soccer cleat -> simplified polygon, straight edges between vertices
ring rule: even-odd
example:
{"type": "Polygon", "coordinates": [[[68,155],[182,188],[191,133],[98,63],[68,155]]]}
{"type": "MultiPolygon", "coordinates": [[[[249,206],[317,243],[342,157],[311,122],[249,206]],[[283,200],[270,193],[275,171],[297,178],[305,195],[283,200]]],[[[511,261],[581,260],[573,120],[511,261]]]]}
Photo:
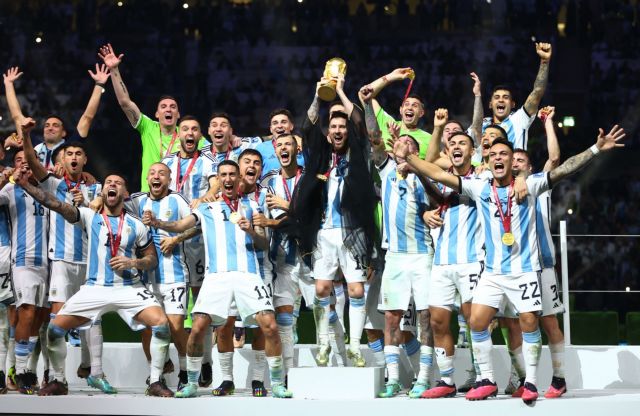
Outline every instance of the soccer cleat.
{"type": "Polygon", "coordinates": [[[475,369],[471,369],[473,370],[467,370],[468,376],[467,380],[458,388],[458,392],[463,393],[465,393],[469,391],[477,386],[477,380],[476,382],[477,377],[475,369]]]}
{"type": "Polygon", "coordinates": [[[487,399],[489,397],[495,397],[498,391],[497,384],[488,380],[489,379],[484,379],[479,382],[477,386],[469,391],[466,395],[465,398],[470,401],[483,400],[487,399]]]}
{"type": "Polygon", "coordinates": [[[378,397],[381,398],[390,398],[394,397],[398,395],[402,389],[402,385],[397,382],[387,382],[384,391],[378,393],[378,397]]]}
{"type": "Polygon", "coordinates": [[[283,383],[275,383],[273,384],[272,385],[272,397],[277,398],[291,398],[293,397],[293,393],[287,389],[283,383]]]}
{"type": "Polygon", "coordinates": [[[352,362],[354,367],[356,367],[361,368],[366,367],[366,362],[363,356],[359,350],[353,351],[351,349],[347,349],[347,358],[349,358],[352,362]]]}
{"type": "Polygon", "coordinates": [[[173,363],[171,359],[168,359],[164,364],[163,370],[162,374],[169,374],[174,372],[175,368],[173,363]]]}
{"type": "MultiPolygon", "coordinates": [[[[145,383],[148,387],[150,384],[150,377],[149,375],[146,379],[145,383]]],[[[166,380],[164,376],[162,374],[160,377],[160,380],[164,382],[166,385],[166,380]]]]}
{"type": "Polygon", "coordinates": [[[49,396],[68,395],[68,387],[66,382],[61,382],[55,379],[47,384],[47,386],[39,390],[38,393],[39,396],[49,396]]]}
{"type": "Polygon", "coordinates": [[[245,342],[245,329],[242,327],[235,327],[234,330],[234,335],[233,342],[234,348],[241,348],[244,346],[245,342]]]}
{"type": "Polygon", "coordinates": [[[206,363],[206,362],[202,364],[201,369],[200,375],[198,381],[198,385],[201,387],[208,387],[211,385],[212,381],[212,370],[211,363],[206,363]]]}
{"type": "Polygon", "coordinates": [[[82,365],[80,365],[77,370],[77,377],[80,378],[85,379],[90,376],[91,369],[90,365],[89,367],[82,367],[82,365]]]}
{"type": "Polygon", "coordinates": [[[174,394],[166,385],[163,379],[150,384],[145,393],[147,396],[162,397],[174,397],[174,394]]]}
{"type": "Polygon", "coordinates": [[[554,376],[552,379],[551,385],[545,394],[544,397],[548,399],[558,398],[564,394],[567,390],[566,386],[566,382],[564,378],[556,377],[554,376]]]}
{"type": "Polygon", "coordinates": [[[45,369],[47,370],[44,370],[42,384],[41,382],[40,388],[45,388],[48,384],[50,380],[49,379],[49,369],[45,369]]]}
{"type": "Polygon", "coordinates": [[[429,399],[438,398],[446,398],[455,397],[457,393],[455,383],[454,385],[450,385],[441,380],[437,382],[436,386],[428,390],[424,391],[421,397],[429,399]]]}
{"type": "Polygon", "coordinates": [[[4,371],[0,371],[0,394],[6,394],[8,389],[7,386],[6,380],[7,378],[5,375],[4,371]]]}
{"type": "Polygon", "coordinates": [[[198,385],[195,383],[188,383],[175,393],[175,397],[178,398],[187,398],[196,397],[197,393],[198,385]]]}
{"type": "Polygon", "coordinates": [[[531,383],[525,381],[522,396],[522,400],[527,404],[531,404],[532,402],[537,400],[538,396],[538,392],[536,386],[531,383]]]}
{"type": "Polygon", "coordinates": [[[252,393],[253,397],[266,397],[268,394],[268,392],[264,385],[263,381],[253,380],[252,383],[252,393]]]}
{"type": "Polygon", "coordinates": [[[37,375],[33,372],[27,371],[25,374],[26,378],[26,382],[30,384],[31,388],[35,393],[39,390],[40,386],[39,384],[37,375]]]}
{"type": "Polygon", "coordinates": [[[427,384],[422,383],[418,382],[415,382],[412,387],[410,391],[407,393],[409,397],[409,398],[413,399],[420,398],[423,394],[425,392],[429,389],[429,385],[427,384]]]}
{"type": "Polygon", "coordinates": [[[224,380],[219,387],[213,389],[212,391],[212,395],[215,396],[223,396],[232,395],[235,391],[235,386],[233,381],[225,380],[224,380]]]}
{"type": "MultiPolygon", "coordinates": [[[[516,389],[511,393],[511,397],[516,398],[521,398],[524,390],[524,386],[525,378],[521,378],[520,380],[519,378],[519,383],[516,389]]],[[[505,388],[505,394],[507,394],[507,390],[505,388]]]]}
{"type": "Polygon", "coordinates": [[[318,367],[325,367],[328,365],[329,359],[329,355],[331,351],[331,347],[328,345],[320,345],[318,349],[318,351],[314,358],[318,367]]]}
{"type": "Polygon", "coordinates": [[[177,392],[183,389],[188,383],[188,378],[187,371],[185,370],[181,370],[178,375],[179,381],[177,388],[177,392]]]}
{"type": "Polygon", "coordinates": [[[70,346],[76,347],[80,347],[81,343],[79,331],[78,329],[73,329],[69,331],[68,336],[68,341],[70,346]]]}
{"type": "Polygon", "coordinates": [[[16,384],[18,388],[19,394],[29,395],[33,395],[35,392],[32,385],[29,374],[25,373],[17,374],[15,377],[16,384]]]}
{"type": "Polygon", "coordinates": [[[7,383],[6,383],[8,391],[14,391],[18,390],[18,388],[16,380],[16,373],[15,366],[13,366],[9,368],[7,375],[7,383]]]}
{"type": "Polygon", "coordinates": [[[104,376],[100,377],[95,377],[91,375],[87,377],[87,385],[91,387],[95,388],[101,391],[106,394],[116,394],[118,390],[109,384],[108,380],[104,376]]]}

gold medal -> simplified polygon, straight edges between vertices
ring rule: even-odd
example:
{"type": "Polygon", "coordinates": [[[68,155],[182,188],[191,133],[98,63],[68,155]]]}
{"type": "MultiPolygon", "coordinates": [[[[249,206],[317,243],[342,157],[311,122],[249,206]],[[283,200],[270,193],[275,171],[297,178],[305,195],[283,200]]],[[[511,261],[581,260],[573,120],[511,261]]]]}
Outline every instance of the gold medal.
{"type": "Polygon", "coordinates": [[[502,235],[502,242],[507,246],[512,246],[515,242],[515,238],[512,232],[507,232],[502,235]]]}
{"type": "Polygon", "coordinates": [[[14,178],[13,175],[10,175],[9,178],[9,182],[13,184],[15,184],[16,183],[14,178]]]}
{"type": "Polygon", "coordinates": [[[229,219],[233,224],[237,224],[240,220],[242,218],[240,214],[237,212],[232,212],[230,215],[229,219]]]}
{"type": "Polygon", "coordinates": [[[327,182],[328,181],[328,177],[326,175],[322,174],[317,174],[316,177],[324,182],[327,182]]]}

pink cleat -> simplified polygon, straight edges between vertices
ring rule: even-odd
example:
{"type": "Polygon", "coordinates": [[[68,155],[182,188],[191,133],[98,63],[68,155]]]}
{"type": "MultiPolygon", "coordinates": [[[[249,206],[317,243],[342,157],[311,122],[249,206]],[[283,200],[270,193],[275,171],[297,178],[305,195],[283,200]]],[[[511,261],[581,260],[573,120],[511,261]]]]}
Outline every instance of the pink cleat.
{"type": "Polygon", "coordinates": [[[465,397],[468,400],[474,401],[487,399],[489,397],[496,397],[498,389],[496,383],[492,382],[487,379],[483,379],[483,380],[479,382],[477,386],[468,392],[465,397]]]}
{"type": "Polygon", "coordinates": [[[527,382],[525,382],[524,387],[524,389],[521,397],[525,404],[530,404],[538,399],[538,392],[536,386],[531,383],[527,382]]]}
{"type": "Polygon", "coordinates": [[[437,382],[436,386],[423,392],[421,398],[433,399],[434,398],[447,398],[456,396],[457,390],[455,385],[449,385],[441,380],[437,382]]]}
{"type": "Polygon", "coordinates": [[[552,380],[551,385],[548,390],[545,394],[544,397],[548,399],[558,398],[564,394],[567,390],[566,386],[566,382],[564,378],[557,377],[553,377],[552,380]]]}

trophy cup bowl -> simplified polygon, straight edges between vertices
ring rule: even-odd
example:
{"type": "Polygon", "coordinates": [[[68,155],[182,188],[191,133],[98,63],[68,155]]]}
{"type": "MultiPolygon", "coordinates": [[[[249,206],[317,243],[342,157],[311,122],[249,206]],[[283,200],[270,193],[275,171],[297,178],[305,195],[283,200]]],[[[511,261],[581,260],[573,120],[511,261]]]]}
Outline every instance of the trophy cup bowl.
{"type": "Polygon", "coordinates": [[[327,80],[322,82],[321,86],[318,89],[318,97],[324,101],[330,102],[336,98],[336,82],[333,78],[339,75],[346,75],[347,64],[342,58],[332,58],[326,62],[325,68],[322,76],[327,80]]]}

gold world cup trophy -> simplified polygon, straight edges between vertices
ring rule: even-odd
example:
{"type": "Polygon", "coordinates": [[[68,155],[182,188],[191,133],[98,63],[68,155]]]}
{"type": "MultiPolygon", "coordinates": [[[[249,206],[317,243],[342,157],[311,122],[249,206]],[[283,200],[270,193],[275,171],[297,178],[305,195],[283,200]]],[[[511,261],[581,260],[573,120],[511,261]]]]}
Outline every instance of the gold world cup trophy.
{"type": "Polygon", "coordinates": [[[327,61],[324,69],[323,76],[326,80],[323,80],[321,85],[318,89],[318,97],[324,101],[330,102],[336,98],[336,87],[337,81],[331,78],[339,77],[337,75],[346,75],[347,66],[344,60],[336,57],[327,61]]]}

